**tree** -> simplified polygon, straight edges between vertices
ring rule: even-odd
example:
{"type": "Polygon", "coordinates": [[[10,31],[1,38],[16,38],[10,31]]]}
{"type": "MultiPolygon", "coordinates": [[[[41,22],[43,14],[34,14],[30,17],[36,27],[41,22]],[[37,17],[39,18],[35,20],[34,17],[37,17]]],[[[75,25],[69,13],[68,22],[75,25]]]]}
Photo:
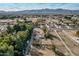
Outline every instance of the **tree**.
{"type": "Polygon", "coordinates": [[[77,36],[79,36],[79,31],[76,32],[77,36]]]}
{"type": "Polygon", "coordinates": [[[33,24],[27,24],[25,25],[28,30],[31,31],[32,31],[33,27],[33,24]]]}
{"type": "Polygon", "coordinates": [[[7,37],[9,37],[9,44],[15,46],[16,44],[16,40],[17,40],[15,35],[10,34],[9,33],[7,37]]]}
{"type": "Polygon", "coordinates": [[[5,32],[0,34],[0,55],[2,55],[2,56],[4,55],[5,56],[6,55],[6,56],[10,56],[10,55],[23,55],[23,52],[26,46],[27,46],[27,41],[29,39],[29,37],[31,37],[31,31],[32,31],[33,25],[29,23],[29,24],[26,24],[26,23],[20,23],[13,26],[13,27],[9,26],[7,27],[7,32],[5,32]],[[7,32],[8,32],[8,33],[7,32]]]}
{"type": "Polygon", "coordinates": [[[14,31],[14,30],[9,24],[7,27],[7,32],[9,33],[13,33],[14,31]]]}
{"type": "Polygon", "coordinates": [[[45,36],[47,38],[51,39],[52,40],[53,39],[53,35],[48,32],[45,36]]]}
{"type": "Polygon", "coordinates": [[[66,16],[63,18],[67,19],[71,19],[71,16],[66,16]]]}
{"type": "Polygon", "coordinates": [[[45,26],[43,29],[44,33],[47,33],[48,31],[48,30],[45,26]]]}
{"type": "Polygon", "coordinates": [[[16,32],[21,31],[21,29],[19,25],[20,24],[17,24],[13,26],[13,27],[16,32]]]}
{"type": "Polygon", "coordinates": [[[20,25],[21,31],[25,31],[27,29],[25,25],[26,24],[22,24],[20,25]]]}
{"type": "Polygon", "coordinates": [[[45,38],[47,36],[48,32],[48,31],[47,27],[44,27],[43,30],[45,34],[45,38]]]}
{"type": "Polygon", "coordinates": [[[8,46],[8,44],[4,42],[1,42],[0,46],[0,50],[3,50],[3,52],[7,50],[8,46]]]}
{"type": "Polygon", "coordinates": [[[6,51],[6,55],[11,56],[15,55],[14,54],[14,48],[11,44],[8,48],[7,53],[6,51]]]}

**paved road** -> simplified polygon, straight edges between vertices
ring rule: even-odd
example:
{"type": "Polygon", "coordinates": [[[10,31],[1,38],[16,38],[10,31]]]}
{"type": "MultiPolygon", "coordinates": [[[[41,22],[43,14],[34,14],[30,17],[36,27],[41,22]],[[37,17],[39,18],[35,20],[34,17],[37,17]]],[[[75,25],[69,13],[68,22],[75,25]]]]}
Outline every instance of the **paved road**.
{"type": "Polygon", "coordinates": [[[27,56],[29,51],[29,47],[30,48],[33,41],[33,32],[29,43],[26,49],[25,56],[27,56]]]}

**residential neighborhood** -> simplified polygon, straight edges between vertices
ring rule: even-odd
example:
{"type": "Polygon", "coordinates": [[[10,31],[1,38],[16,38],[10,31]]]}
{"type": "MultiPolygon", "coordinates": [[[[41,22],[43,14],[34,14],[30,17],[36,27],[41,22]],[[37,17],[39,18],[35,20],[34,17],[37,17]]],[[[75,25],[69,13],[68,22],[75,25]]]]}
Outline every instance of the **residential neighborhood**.
{"type": "MultiPolygon", "coordinates": [[[[51,3],[52,4],[41,4],[37,3],[37,4],[35,3],[35,6],[37,6],[38,7],[32,7],[31,3],[30,5],[28,4],[24,4],[25,6],[23,8],[25,7],[26,9],[20,10],[19,8],[19,12],[17,7],[17,11],[13,11],[13,9],[7,10],[9,9],[5,9],[6,11],[3,10],[3,13],[1,10],[0,15],[0,56],[79,56],[79,10],[69,9],[71,8],[67,9],[69,8],[66,9],[66,7],[60,7],[62,8],[60,9],[58,8],[61,4],[55,4],[55,5],[51,3]],[[57,6],[58,6],[57,9],[49,8],[47,8],[47,6],[51,7],[56,5],[57,6]],[[26,6],[29,5],[29,8],[35,8],[36,9],[29,9],[26,6]],[[39,5],[40,8],[39,9],[38,6],[39,5]],[[41,7],[43,9],[40,9],[41,7]]],[[[66,5],[65,3],[63,6],[65,5],[67,6],[69,5],[71,7],[71,5],[75,5],[75,4],[66,5]]],[[[18,5],[20,8],[23,4],[22,3],[20,6],[18,5]]],[[[78,6],[75,8],[79,8],[78,6]]],[[[34,6],[34,4],[33,4],[33,6],[34,6]]],[[[14,5],[16,6],[18,6],[16,5],[14,5]]]]}

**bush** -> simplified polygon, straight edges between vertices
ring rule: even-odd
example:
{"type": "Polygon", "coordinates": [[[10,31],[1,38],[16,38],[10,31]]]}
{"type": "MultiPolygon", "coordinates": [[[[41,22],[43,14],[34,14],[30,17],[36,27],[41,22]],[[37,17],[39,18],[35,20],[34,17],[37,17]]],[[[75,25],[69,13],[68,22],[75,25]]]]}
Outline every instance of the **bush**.
{"type": "Polygon", "coordinates": [[[77,36],[79,36],[79,31],[76,32],[77,36]]]}

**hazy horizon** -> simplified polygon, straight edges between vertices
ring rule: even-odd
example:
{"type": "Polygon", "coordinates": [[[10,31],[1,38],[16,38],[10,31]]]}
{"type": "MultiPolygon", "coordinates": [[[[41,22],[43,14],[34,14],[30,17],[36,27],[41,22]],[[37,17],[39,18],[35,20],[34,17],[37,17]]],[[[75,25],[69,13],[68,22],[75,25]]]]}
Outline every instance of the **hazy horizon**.
{"type": "Polygon", "coordinates": [[[41,9],[47,9],[45,8],[52,9],[64,9],[75,10],[79,10],[79,3],[0,3],[0,11],[17,11],[28,10],[41,9]]]}

